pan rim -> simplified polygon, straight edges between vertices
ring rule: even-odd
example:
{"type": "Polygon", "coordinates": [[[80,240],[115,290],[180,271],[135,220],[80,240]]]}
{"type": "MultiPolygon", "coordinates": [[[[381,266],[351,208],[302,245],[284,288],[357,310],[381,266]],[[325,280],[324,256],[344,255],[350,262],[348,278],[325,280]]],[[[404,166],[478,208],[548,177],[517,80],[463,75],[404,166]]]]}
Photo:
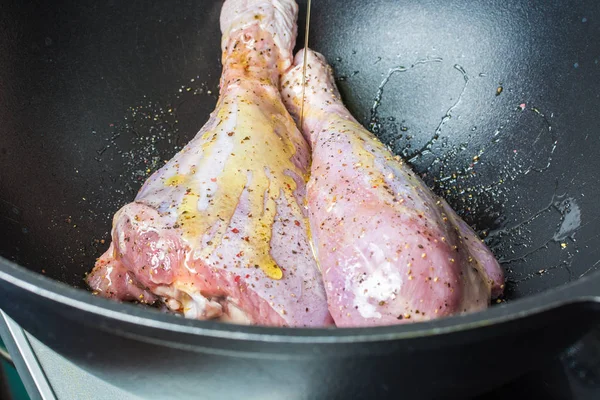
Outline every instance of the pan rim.
{"type": "MultiPolygon", "coordinates": [[[[381,341],[406,340],[461,332],[515,320],[570,304],[587,302],[600,303],[600,293],[596,294],[583,293],[575,296],[576,288],[592,281],[600,281],[600,271],[595,271],[589,275],[550,290],[528,296],[477,312],[415,323],[375,327],[345,328],[330,327],[326,328],[289,328],[237,325],[207,320],[193,320],[171,315],[130,303],[122,303],[96,296],[91,293],[35,272],[5,258],[0,255],[0,280],[36,296],[42,297],[46,301],[59,304],[115,322],[132,324],[145,328],[202,337],[235,340],[252,340],[260,342],[308,344],[333,343],[364,343],[381,341]]],[[[124,336],[124,332],[115,329],[113,333],[124,336]]]]}

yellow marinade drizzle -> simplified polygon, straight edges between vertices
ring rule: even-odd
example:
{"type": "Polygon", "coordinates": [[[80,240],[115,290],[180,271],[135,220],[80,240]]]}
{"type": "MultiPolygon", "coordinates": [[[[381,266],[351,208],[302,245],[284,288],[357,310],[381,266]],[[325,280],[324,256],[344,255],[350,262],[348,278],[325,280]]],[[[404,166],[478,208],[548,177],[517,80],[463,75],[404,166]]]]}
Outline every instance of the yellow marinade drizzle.
{"type": "Polygon", "coordinates": [[[223,101],[217,114],[218,121],[230,118],[233,110],[236,120],[234,131],[227,131],[223,127],[203,133],[203,154],[196,168],[186,175],[177,174],[165,180],[165,185],[186,187],[186,193],[178,209],[178,224],[182,227],[186,240],[200,240],[208,234],[213,234],[202,246],[201,257],[208,257],[222,241],[227,232],[244,190],[249,194],[248,232],[253,232],[244,240],[240,240],[249,263],[248,267],[259,267],[269,277],[277,280],[283,278],[283,272],[270,254],[272,231],[277,211],[276,200],[283,195],[297,216],[302,214],[293,193],[297,189],[292,174],[306,180],[305,173],[295,166],[291,159],[296,152],[296,146],[286,134],[294,128],[292,121],[283,117],[285,110],[279,99],[259,99],[260,104],[240,100],[233,105],[223,101]],[[199,194],[192,190],[195,170],[203,170],[212,159],[211,155],[221,134],[234,142],[232,153],[227,158],[221,174],[216,177],[217,189],[208,200],[209,206],[204,210],[198,210],[199,194]]]}

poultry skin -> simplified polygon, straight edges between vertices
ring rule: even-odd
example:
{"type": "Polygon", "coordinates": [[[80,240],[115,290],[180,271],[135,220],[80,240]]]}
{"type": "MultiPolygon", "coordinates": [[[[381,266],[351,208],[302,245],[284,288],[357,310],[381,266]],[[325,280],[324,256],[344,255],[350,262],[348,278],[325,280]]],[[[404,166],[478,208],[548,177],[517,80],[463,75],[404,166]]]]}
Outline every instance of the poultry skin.
{"type": "MultiPolygon", "coordinates": [[[[442,198],[435,195],[409,167],[352,117],[343,104],[334,82],[332,70],[322,55],[308,50],[302,130],[312,147],[311,176],[307,186],[307,199],[314,252],[323,275],[330,311],[338,327],[387,325],[424,320],[485,309],[492,298],[501,295],[504,285],[503,271],[491,252],[475,233],[442,198]]],[[[298,121],[302,106],[302,72],[305,52],[301,51],[296,57],[294,67],[282,77],[282,94],[288,110],[298,121]]]]}
{"type": "Polygon", "coordinates": [[[120,209],[114,216],[111,247],[98,259],[86,282],[98,296],[152,304],[161,300],[168,308],[189,318],[218,320],[244,324],[299,327],[314,327],[332,325],[322,279],[309,244],[309,230],[304,200],[310,160],[310,148],[282,103],[279,87],[280,75],[292,65],[298,6],[292,0],[226,0],[221,15],[223,69],[218,103],[209,120],[191,142],[146,181],[133,202],[120,209]]]}

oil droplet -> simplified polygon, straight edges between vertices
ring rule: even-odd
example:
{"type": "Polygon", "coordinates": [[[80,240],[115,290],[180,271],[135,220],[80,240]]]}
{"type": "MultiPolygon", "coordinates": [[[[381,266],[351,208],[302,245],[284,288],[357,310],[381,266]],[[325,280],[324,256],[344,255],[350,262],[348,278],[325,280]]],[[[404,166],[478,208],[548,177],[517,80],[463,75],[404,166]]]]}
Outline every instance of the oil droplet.
{"type": "Polygon", "coordinates": [[[381,128],[382,126],[379,120],[378,112],[383,96],[385,87],[396,73],[403,73],[411,70],[419,66],[432,63],[440,63],[444,60],[441,58],[432,58],[428,59],[420,60],[408,67],[400,66],[390,68],[379,86],[374,99],[370,112],[368,127],[371,132],[377,134],[381,132],[381,128]]]}
{"type": "Polygon", "coordinates": [[[420,157],[430,152],[431,147],[436,143],[440,136],[443,126],[452,118],[452,114],[454,110],[461,102],[464,94],[467,88],[469,81],[469,77],[464,68],[458,64],[456,64],[452,67],[456,70],[460,72],[463,78],[464,82],[462,89],[457,99],[453,105],[447,110],[445,115],[441,120],[433,135],[420,149],[413,153],[413,155],[409,156],[408,162],[413,163],[420,157]]]}

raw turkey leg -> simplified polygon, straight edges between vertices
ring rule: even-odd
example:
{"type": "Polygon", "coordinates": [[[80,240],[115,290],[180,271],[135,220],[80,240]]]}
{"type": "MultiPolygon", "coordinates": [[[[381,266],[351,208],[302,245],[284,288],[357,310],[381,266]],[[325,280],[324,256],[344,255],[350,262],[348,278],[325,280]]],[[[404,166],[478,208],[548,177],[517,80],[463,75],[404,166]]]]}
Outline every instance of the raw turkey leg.
{"type": "MultiPolygon", "coordinates": [[[[484,309],[489,305],[491,298],[502,294],[504,280],[501,268],[491,253],[472,230],[449,206],[444,200],[434,195],[400,158],[396,156],[353,118],[343,104],[334,83],[332,72],[322,55],[309,50],[303,124],[302,130],[312,145],[313,164],[307,190],[310,223],[314,249],[323,274],[331,313],[337,325],[342,327],[384,325],[423,320],[484,309]]],[[[298,118],[301,107],[301,76],[304,51],[296,56],[295,67],[282,77],[282,93],[288,110],[298,118]]]]}
{"type": "Polygon", "coordinates": [[[87,281],[96,294],[106,297],[150,303],[161,300],[171,309],[191,318],[205,319],[212,318],[239,323],[281,326],[324,326],[332,323],[321,278],[308,241],[308,223],[304,207],[305,185],[310,160],[309,147],[283,105],[278,88],[280,75],[292,64],[292,49],[296,36],[297,5],[292,0],[229,0],[224,3],[221,16],[223,60],[220,99],[209,120],[193,140],[162,168],[151,176],[139,192],[134,202],[125,206],[114,215],[111,247],[97,262],[87,281]]]}

